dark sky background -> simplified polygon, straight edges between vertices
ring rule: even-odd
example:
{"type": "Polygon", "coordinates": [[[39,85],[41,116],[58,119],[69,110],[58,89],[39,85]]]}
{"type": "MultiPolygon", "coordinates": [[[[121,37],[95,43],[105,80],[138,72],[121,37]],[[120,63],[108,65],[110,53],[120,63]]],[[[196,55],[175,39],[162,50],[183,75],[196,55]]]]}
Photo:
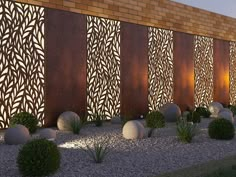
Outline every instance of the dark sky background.
{"type": "Polygon", "coordinates": [[[203,9],[213,12],[228,16],[235,18],[236,18],[236,0],[174,0],[172,1],[178,2],[203,9]]]}

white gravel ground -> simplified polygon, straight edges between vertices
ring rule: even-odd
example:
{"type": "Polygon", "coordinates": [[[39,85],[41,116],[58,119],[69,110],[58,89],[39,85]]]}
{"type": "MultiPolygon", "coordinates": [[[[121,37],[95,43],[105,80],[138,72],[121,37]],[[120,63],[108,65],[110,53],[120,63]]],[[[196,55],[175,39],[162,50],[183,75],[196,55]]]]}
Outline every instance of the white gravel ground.
{"type": "MultiPolygon", "coordinates": [[[[175,134],[175,125],[169,124],[164,128],[155,131],[153,138],[146,138],[139,140],[127,140],[122,137],[121,125],[111,125],[110,123],[106,123],[103,127],[95,127],[90,125],[83,128],[80,135],[74,135],[69,132],[57,132],[57,137],[56,142],[60,150],[62,156],[60,170],[53,176],[58,177],[139,177],[157,176],[162,173],[201,163],[215,159],[220,159],[226,156],[235,155],[236,153],[236,138],[229,141],[223,141],[213,140],[208,137],[206,128],[209,122],[209,119],[204,119],[200,126],[198,134],[194,138],[192,143],[186,144],[179,142],[175,134]],[[89,145],[95,139],[101,139],[108,136],[110,145],[110,153],[105,159],[103,163],[99,164],[94,163],[83,150],[79,148],[84,147],[86,141],[89,145]]],[[[3,135],[0,135],[0,177],[15,177],[20,176],[16,164],[16,159],[20,146],[10,145],[5,145],[3,141],[3,135]]]]}

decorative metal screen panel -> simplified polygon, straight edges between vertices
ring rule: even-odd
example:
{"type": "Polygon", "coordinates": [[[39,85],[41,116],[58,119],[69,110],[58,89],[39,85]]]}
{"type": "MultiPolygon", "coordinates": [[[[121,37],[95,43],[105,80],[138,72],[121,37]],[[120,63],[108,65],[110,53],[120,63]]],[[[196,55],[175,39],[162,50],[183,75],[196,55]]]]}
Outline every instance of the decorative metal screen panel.
{"type": "Polygon", "coordinates": [[[230,42],[230,104],[235,105],[236,105],[236,42],[230,42]]]}
{"type": "Polygon", "coordinates": [[[195,106],[208,106],[209,103],[213,101],[213,38],[211,38],[200,36],[195,36],[194,41],[194,78],[195,82],[194,91],[195,106]]]}
{"type": "Polygon", "coordinates": [[[116,114],[120,113],[120,22],[96,17],[88,16],[87,19],[87,52],[88,56],[87,61],[87,109],[90,120],[92,114],[97,113],[104,114],[108,120],[109,119],[116,114]]]}
{"type": "Polygon", "coordinates": [[[148,68],[148,82],[149,86],[148,87],[149,92],[148,96],[149,108],[150,111],[154,110],[158,110],[162,105],[168,102],[173,102],[173,32],[168,30],[159,29],[150,27],[148,29],[148,36],[149,40],[148,45],[148,55],[149,59],[148,68]]]}
{"type": "Polygon", "coordinates": [[[42,124],[44,123],[44,45],[44,9],[39,7],[12,2],[10,1],[0,0],[0,128],[7,128],[9,124],[9,119],[15,114],[22,111],[26,111],[36,115],[42,124]]]}

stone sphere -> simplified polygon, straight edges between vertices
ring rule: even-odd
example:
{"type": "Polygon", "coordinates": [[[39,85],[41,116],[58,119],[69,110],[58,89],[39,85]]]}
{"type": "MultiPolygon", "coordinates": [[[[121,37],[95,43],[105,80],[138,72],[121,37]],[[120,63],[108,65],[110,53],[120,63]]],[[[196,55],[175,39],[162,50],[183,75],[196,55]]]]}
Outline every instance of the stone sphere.
{"type": "Polygon", "coordinates": [[[57,124],[58,129],[64,131],[71,131],[71,123],[74,121],[80,121],[80,117],[74,112],[70,111],[67,111],[63,113],[58,117],[57,124]]]}
{"type": "Polygon", "coordinates": [[[4,135],[4,140],[6,144],[10,145],[14,145],[23,144],[27,142],[31,137],[29,131],[25,126],[21,125],[17,124],[19,125],[14,126],[16,127],[11,127],[7,129],[4,135]]]}
{"type": "Polygon", "coordinates": [[[233,118],[233,112],[228,108],[223,108],[219,111],[218,116],[221,112],[225,112],[225,111],[230,113],[233,118]]]}
{"type": "Polygon", "coordinates": [[[122,132],[124,138],[127,139],[139,139],[143,138],[145,132],[145,128],[144,127],[139,121],[135,120],[130,120],[132,121],[128,121],[124,126],[122,132]]]}
{"type": "Polygon", "coordinates": [[[233,124],[234,122],[233,113],[228,111],[220,111],[218,115],[219,118],[223,118],[228,120],[232,122],[233,124]]]}
{"type": "Polygon", "coordinates": [[[177,105],[173,103],[168,103],[164,105],[160,108],[160,112],[164,115],[166,123],[167,122],[176,122],[177,120],[181,115],[181,111],[178,105],[177,105]]]}
{"type": "Polygon", "coordinates": [[[217,102],[213,102],[209,104],[209,110],[211,113],[211,117],[217,117],[220,110],[224,108],[223,107],[221,103],[217,102]]]}
{"type": "Polygon", "coordinates": [[[52,129],[46,128],[41,130],[40,130],[39,134],[40,138],[44,138],[50,140],[54,140],[56,137],[56,131],[52,129]]]}

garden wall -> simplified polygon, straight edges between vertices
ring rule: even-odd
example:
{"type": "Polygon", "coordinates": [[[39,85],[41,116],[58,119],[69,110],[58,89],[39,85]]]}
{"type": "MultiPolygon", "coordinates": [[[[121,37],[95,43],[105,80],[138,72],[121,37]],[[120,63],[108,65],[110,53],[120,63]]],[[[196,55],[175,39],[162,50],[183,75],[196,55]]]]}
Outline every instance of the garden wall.
{"type": "Polygon", "coordinates": [[[175,102],[184,110],[188,107],[192,107],[202,105],[206,106],[214,100],[227,104],[236,104],[236,76],[235,72],[236,62],[236,42],[219,39],[204,36],[125,22],[47,8],[18,3],[10,1],[0,0],[0,87],[0,129],[8,126],[10,117],[20,111],[29,111],[36,115],[42,124],[46,126],[55,126],[58,115],[64,111],[71,110],[83,116],[87,111],[90,120],[92,114],[96,112],[104,113],[108,120],[118,113],[136,117],[149,111],[158,109],[167,102],[175,102]]]}

